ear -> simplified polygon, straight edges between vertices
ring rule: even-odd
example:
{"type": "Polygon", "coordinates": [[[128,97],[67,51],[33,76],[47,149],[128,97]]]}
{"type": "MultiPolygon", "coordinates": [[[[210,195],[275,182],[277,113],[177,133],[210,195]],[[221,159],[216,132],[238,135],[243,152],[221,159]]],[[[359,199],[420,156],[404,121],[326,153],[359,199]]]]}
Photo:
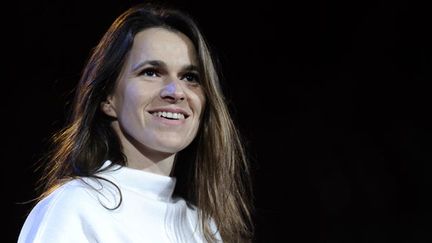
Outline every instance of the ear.
{"type": "Polygon", "coordinates": [[[106,100],[101,102],[100,107],[103,112],[104,113],[109,116],[115,118],[117,118],[117,114],[113,105],[112,98],[113,97],[107,97],[107,99],[106,100]]]}

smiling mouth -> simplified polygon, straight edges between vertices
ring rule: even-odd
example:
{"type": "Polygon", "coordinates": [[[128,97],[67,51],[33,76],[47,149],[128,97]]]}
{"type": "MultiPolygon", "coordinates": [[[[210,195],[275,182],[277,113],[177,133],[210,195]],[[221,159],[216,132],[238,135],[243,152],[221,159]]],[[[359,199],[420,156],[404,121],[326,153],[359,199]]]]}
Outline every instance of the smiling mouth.
{"type": "Polygon", "coordinates": [[[160,117],[165,118],[171,120],[184,120],[189,116],[182,113],[172,112],[161,111],[157,111],[155,112],[151,112],[149,113],[156,117],[160,117]]]}

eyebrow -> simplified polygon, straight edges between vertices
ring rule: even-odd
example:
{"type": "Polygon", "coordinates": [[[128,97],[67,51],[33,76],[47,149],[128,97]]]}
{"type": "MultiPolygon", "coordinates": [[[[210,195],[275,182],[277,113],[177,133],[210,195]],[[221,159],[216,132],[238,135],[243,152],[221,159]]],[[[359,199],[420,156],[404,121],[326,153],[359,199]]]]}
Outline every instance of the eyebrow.
{"type": "MultiPolygon", "coordinates": [[[[132,72],[136,72],[139,69],[148,64],[152,66],[166,68],[167,66],[168,65],[164,62],[159,60],[146,60],[148,61],[141,62],[134,65],[133,64],[132,71],[132,72]]],[[[197,66],[192,64],[188,64],[183,66],[182,69],[186,71],[194,71],[198,72],[198,70],[199,70],[197,66]]]]}
{"type": "Polygon", "coordinates": [[[165,62],[157,60],[146,60],[148,61],[141,62],[134,65],[133,64],[132,71],[134,72],[141,68],[142,67],[148,64],[153,65],[151,66],[161,67],[165,67],[167,66],[165,62]]]}

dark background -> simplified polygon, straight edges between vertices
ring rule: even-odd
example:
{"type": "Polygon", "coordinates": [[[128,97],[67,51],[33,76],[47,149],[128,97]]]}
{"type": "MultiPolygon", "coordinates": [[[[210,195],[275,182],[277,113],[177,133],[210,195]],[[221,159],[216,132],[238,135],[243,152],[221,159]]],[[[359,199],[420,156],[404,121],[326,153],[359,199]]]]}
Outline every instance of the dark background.
{"type": "MultiPolygon", "coordinates": [[[[169,1],[191,13],[198,21],[220,59],[225,77],[224,87],[234,115],[247,142],[254,171],[256,242],[414,242],[432,242],[432,196],[431,103],[430,91],[432,55],[431,13],[425,2],[407,1],[286,1],[265,1],[169,1]]],[[[2,148],[2,191],[4,207],[2,242],[15,242],[30,205],[21,203],[36,196],[34,186],[39,175],[34,165],[46,148],[46,139],[64,123],[70,90],[74,87],[89,52],[118,14],[137,1],[80,1],[18,1],[2,8],[2,74],[1,91],[3,143],[2,148]]]]}

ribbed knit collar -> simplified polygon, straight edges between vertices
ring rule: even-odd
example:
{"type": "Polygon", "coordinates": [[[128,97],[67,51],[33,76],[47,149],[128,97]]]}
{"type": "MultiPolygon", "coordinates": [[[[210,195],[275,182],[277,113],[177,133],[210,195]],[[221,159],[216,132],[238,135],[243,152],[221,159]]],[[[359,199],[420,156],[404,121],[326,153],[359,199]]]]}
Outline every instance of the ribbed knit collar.
{"type": "MultiPolygon", "coordinates": [[[[115,164],[107,170],[96,174],[114,182],[117,186],[140,193],[149,198],[157,199],[158,200],[169,201],[172,197],[173,192],[175,187],[176,180],[172,177],[166,176],[131,168],[115,164]]],[[[113,163],[109,160],[105,161],[100,170],[101,170],[113,163]]]]}

